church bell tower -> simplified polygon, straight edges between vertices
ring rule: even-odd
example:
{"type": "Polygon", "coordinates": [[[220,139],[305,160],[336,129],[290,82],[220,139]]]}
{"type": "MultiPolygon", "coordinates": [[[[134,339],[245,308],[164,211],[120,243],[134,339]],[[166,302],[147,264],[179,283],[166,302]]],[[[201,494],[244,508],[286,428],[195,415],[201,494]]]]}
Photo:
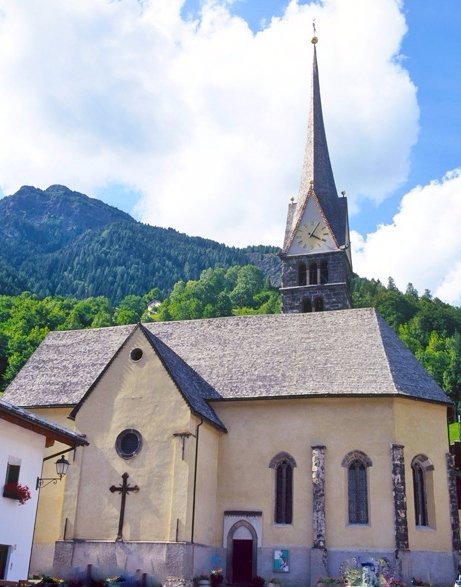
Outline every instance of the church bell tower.
{"type": "Polygon", "coordinates": [[[312,39],[313,50],[312,91],[305,153],[300,185],[297,200],[293,198],[289,205],[284,243],[281,255],[282,267],[282,312],[287,313],[296,313],[351,308],[350,282],[352,273],[348,219],[347,202],[343,192],[342,197],[338,197],[328,151],[322,112],[316,49],[318,39],[315,35],[312,39]]]}

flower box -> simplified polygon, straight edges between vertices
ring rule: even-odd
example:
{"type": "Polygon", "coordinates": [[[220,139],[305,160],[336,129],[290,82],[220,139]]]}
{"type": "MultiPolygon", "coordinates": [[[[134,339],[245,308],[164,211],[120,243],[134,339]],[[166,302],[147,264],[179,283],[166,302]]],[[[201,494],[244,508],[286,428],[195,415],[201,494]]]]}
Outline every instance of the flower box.
{"type": "Polygon", "coordinates": [[[18,483],[8,483],[4,486],[3,493],[3,497],[19,501],[19,505],[23,505],[31,498],[31,494],[29,489],[27,485],[22,485],[18,483]]]}

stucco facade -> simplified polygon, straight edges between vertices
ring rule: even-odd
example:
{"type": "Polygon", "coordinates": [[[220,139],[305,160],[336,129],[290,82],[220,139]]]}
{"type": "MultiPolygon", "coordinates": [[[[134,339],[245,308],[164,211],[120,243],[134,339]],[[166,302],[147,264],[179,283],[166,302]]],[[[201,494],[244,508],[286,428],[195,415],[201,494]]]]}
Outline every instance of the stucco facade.
{"type": "Polygon", "coordinates": [[[41,501],[37,529],[33,571],[52,569],[63,574],[83,568],[90,562],[104,572],[144,570],[161,582],[170,574],[189,577],[211,567],[222,567],[230,581],[235,571],[232,550],[233,540],[251,540],[253,573],[267,577],[273,573],[274,549],[289,550],[289,572],[281,577],[288,585],[314,584],[319,575],[337,575],[342,562],[354,556],[387,558],[406,576],[427,574],[442,584],[452,576],[454,567],[447,468],[446,405],[395,397],[308,397],[209,402],[225,429],[220,429],[192,412],[163,362],[139,328],[115,356],[75,412],[76,429],[85,434],[91,445],[78,453],[66,481],[62,512],[57,516],[56,500],[41,501]],[[348,471],[343,462],[347,456],[358,451],[367,455],[368,523],[351,525],[348,520],[348,471]],[[281,452],[293,458],[293,522],[285,524],[275,522],[276,473],[270,462],[281,452]],[[409,549],[399,552],[396,546],[395,512],[392,446],[402,447],[409,549]],[[422,528],[415,523],[411,462],[415,456],[423,454],[432,462],[431,485],[428,489],[429,524],[422,528]],[[317,447],[322,447],[324,486],[324,548],[316,550],[313,454],[317,447]],[[138,454],[124,459],[116,452],[116,439],[123,430],[137,430],[143,439],[138,454]],[[121,494],[108,489],[113,485],[120,486],[124,472],[129,474],[128,483],[140,491],[127,494],[122,540],[116,540],[121,508],[121,494]],[[130,359],[133,348],[142,350],[141,360],[130,359]]]}

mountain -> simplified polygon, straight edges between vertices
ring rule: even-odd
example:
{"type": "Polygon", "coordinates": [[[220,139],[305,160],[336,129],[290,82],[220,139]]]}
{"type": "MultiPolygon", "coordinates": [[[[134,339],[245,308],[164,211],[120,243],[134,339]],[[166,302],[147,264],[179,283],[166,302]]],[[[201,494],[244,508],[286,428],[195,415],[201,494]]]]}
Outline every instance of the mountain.
{"type": "Polygon", "coordinates": [[[13,295],[27,289],[40,296],[51,295],[73,296],[79,298],[102,295],[116,303],[129,294],[142,294],[157,286],[165,295],[178,280],[197,279],[203,269],[211,267],[251,263],[261,267],[275,285],[280,281],[280,270],[276,247],[249,247],[245,249],[229,247],[211,240],[187,235],[170,228],[166,229],[141,223],[133,219],[130,215],[100,201],[60,185],[53,185],[44,190],[24,185],[16,194],[0,199],[0,293],[13,295]]]}

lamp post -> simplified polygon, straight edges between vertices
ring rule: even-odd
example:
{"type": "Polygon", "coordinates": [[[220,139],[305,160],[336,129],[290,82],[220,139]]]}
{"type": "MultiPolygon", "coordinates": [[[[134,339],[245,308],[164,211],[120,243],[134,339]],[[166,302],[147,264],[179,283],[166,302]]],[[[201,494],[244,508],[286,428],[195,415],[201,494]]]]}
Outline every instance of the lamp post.
{"type": "Polygon", "coordinates": [[[37,490],[48,485],[52,483],[57,485],[57,481],[62,479],[63,476],[65,476],[70,465],[69,461],[63,455],[55,462],[56,468],[56,472],[59,477],[51,478],[41,478],[37,477],[36,488],[37,490]]]}

